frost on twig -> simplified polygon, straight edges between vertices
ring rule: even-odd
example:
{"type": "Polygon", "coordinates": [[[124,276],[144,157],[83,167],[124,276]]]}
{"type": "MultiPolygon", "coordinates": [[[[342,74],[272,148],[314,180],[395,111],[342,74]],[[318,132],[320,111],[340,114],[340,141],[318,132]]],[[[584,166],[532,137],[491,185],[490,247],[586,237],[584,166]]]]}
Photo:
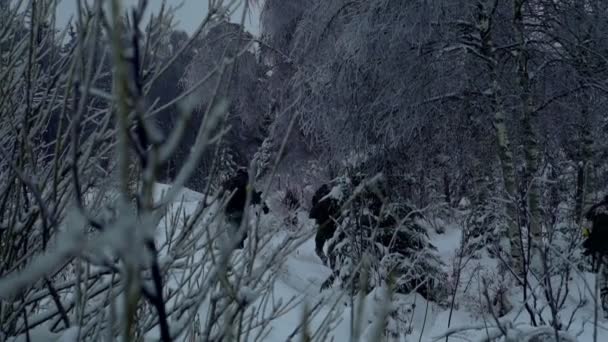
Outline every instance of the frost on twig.
{"type": "Polygon", "coordinates": [[[188,126],[194,107],[192,100],[200,91],[202,83],[185,89],[162,105],[176,104],[183,121],[169,131],[165,140],[152,117],[160,112],[146,106],[149,94],[180,58],[194,50],[194,44],[229,11],[234,11],[235,2],[210,1],[208,13],[195,34],[182,46],[173,45],[168,53],[163,48],[174,41],[172,20],[174,9],[164,6],[146,22],[143,15],[149,2],[143,1],[125,12],[116,0],[109,8],[99,0],[85,4],[78,2],[75,19],[62,38],[49,28],[54,21],[55,2],[0,2],[0,17],[4,25],[0,31],[0,76],[3,80],[0,93],[1,147],[0,171],[3,181],[0,190],[1,259],[0,264],[1,331],[13,337],[49,325],[52,330],[69,329],[83,339],[106,336],[142,337],[158,329],[162,340],[170,341],[198,322],[207,335],[220,333],[216,323],[226,320],[243,334],[265,327],[274,315],[282,314],[289,304],[275,306],[270,313],[252,305],[267,300],[264,289],[270,288],[278,259],[284,258],[294,241],[287,241],[260,264],[255,256],[269,239],[261,235],[247,252],[249,260],[230,251],[219,256],[212,253],[215,235],[210,235],[209,226],[216,226],[215,232],[223,230],[219,207],[207,205],[208,192],[199,206],[185,200],[176,206],[177,196],[200,166],[201,156],[221,140],[230,127],[223,125],[230,104],[222,90],[225,75],[232,72],[235,61],[244,51],[230,58],[221,58],[220,65],[201,78],[214,80],[204,118],[195,128],[188,126]],[[155,197],[161,171],[185,136],[194,132],[195,141],[163,198],[155,197]],[[201,323],[198,310],[220,284],[230,290],[222,292],[221,306],[201,323]]]}

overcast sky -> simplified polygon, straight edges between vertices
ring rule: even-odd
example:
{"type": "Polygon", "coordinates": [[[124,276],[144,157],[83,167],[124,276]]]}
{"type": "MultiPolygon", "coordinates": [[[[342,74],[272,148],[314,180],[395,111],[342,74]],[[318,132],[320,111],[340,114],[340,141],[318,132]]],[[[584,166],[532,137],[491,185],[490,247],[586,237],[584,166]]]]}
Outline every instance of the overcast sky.
{"type": "MultiPolygon", "coordinates": [[[[185,30],[189,33],[193,32],[206,14],[208,10],[208,0],[167,0],[166,4],[176,6],[183,2],[183,6],[177,10],[175,19],[179,22],[178,27],[185,30]]],[[[61,26],[65,25],[75,10],[77,0],[60,0],[57,16],[59,25],[61,26]]],[[[247,30],[256,35],[259,33],[259,8],[254,8],[252,14],[248,15],[245,24],[247,30]]],[[[149,7],[148,12],[153,11],[157,13],[163,0],[149,0],[149,7]]],[[[238,11],[232,16],[232,21],[239,22],[243,11],[238,11]]],[[[123,0],[123,4],[130,5],[136,4],[138,0],[123,0]]]]}

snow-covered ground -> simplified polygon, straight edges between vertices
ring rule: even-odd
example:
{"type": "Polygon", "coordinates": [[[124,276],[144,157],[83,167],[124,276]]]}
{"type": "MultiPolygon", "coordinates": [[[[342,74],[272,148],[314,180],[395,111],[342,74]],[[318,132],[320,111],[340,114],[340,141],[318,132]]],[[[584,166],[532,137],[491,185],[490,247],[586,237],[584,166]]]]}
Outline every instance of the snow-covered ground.
{"type": "MultiPolygon", "coordinates": [[[[273,286],[274,299],[286,301],[294,298],[301,303],[292,310],[277,318],[273,321],[265,341],[286,341],[302,321],[304,307],[311,308],[320,302],[325,303],[314,315],[309,323],[312,332],[329,317],[333,317],[333,324],[329,338],[338,341],[349,340],[351,335],[351,299],[335,287],[320,292],[321,285],[330,274],[330,269],[324,266],[314,251],[314,238],[310,238],[293,251],[284,262],[273,286]]],[[[398,297],[398,305],[407,308],[406,322],[401,322],[411,331],[407,336],[406,341],[432,341],[450,328],[469,327],[479,328],[459,333],[449,338],[454,341],[477,341],[494,332],[495,322],[491,315],[481,309],[483,300],[480,296],[479,279],[483,276],[491,280],[499,280],[497,261],[486,257],[469,260],[463,269],[454,309],[450,315],[450,309],[426,301],[421,295],[413,294],[398,297]]],[[[594,309],[589,291],[583,283],[594,284],[594,275],[584,273],[584,280],[575,274],[569,285],[569,291],[564,308],[560,314],[561,321],[570,326],[566,333],[577,338],[581,342],[594,341],[594,309]]],[[[447,224],[441,234],[431,230],[429,235],[445,264],[447,273],[452,276],[461,237],[461,230],[454,224],[447,224]]],[[[513,322],[513,333],[530,331],[529,317],[522,304],[522,291],[518,288],[514,288],[508,293],[514,309],[500,320],[503,322],[513,322]]],[[[379,305],[378,291],[372,291],[364,302],[361,334],[362,340],[366,340],[366,334],[373,322],[379,305]]],[[[608,322],[600,317],[597,327],[597,341],[608,341],[608,322]]],[[[298,213],[300,229],[310,231],[314,229],[312,222],[306,219],[306,213],[298,213]]],[[[280,226],[283,218],[274,216],[272,212],[262,221],[269,225],[280,226]]],[[[551,316],[548,306],[538,305],[542,310],[542,314],[548,323],[551,316]]],[[[197,201],[198,197],[189,191],[184,194],[186,201],[197,201]]],[[[200,313],[206,312],[206,308],[202,307],[200,313]]],[[[275,238],[282,239],[281,233],[275,238]]]]}
{"type": "MultiPolygon", "coordinates": [[[[310,310],[312,314],[308,322],[308,330],[313,336],[319,327],[329,324],[329,335],[318,340],[351,341],[353,319],[359,328],[360,341],[370,341],[375,322],[386,307],[381,290],[374,290],[364,299],[362,308],[340,289],[332,288],[320,291],[321,285],[331,273],[314,252],[314,238],[310,237],[289,254],[274,275],[269,297],[257,296],[251,307],[263,307],[270,296],[273,302],[291,302],[296,303],[291,310],[282,313],[272,321],[261,340],[269,342],[299,340],[293,333],[302,324],[305,310],[310,310]]],[[[485,279],[492,285],[499,286],[502,278],[497,266],[499,262],[487,256],[470,260],[463,267],[453,310],[428,301],[418,294],[400,295],[393,298],[392,305],[398,307],[402,314],[397,329],[409,333],[394,341],[434,341],[450,329],[470,328],[450,336],[451,341],[481,341],[489,335],[497,333],[495,320],[484,307],[480,289],[481,279],[485,279]]],[[[566,327],[563,337],[582,342],[608,341],[608,322],[602,318],[594,325],[594,308],[589,289],[585,284],[594,284],[594,275],[586,273],[574,273],[569,283],[565,304],[558,317],[566,327]]],[[[455,284],[454,271],[462,232],[455,223],[444,225],[441,234],[430,228],[429,235],[444,263],[450,284],[455,284]]],[[[528,313],[522,305],[522,291],[518,288],[511,288],[508,294],[513,309],[499,320],[509,329],[513,341],[526,341],[526,333],[532,330],[528,313]]],[[[283,227],[284,217],[277,217],[277,211],[273,210],[262,218],[260,227],[273,231],[271,242],[266,248],[270,249],[279,244],[291,232],[283,227]]],[[[50,334],[42,327],[31,331],[32,341],[72,341],[76,335],[73,328],[63,334],[50,334]]],[[[200,194],[184,189],[177,198],[183,202],[184,215],[188,216],[194,212],[202,198],[200,194]]],[[[304,211],[298,215],[298,231],[313,233],[314,227],[304,211]]],[[[550,308],[539,298],[536,306],[541,312],[547,326],[551,320],[550,308]]],[[[209,307],[209,301],[203,301],[198,310],[202,328],[209,307]]],[[[165,240],[168,222],[162,220],[159,231],[159,244],[165,240]]],[[[145,340],[155,340],[159,332],[152,330],[145,340]]],[[[553,333],[550,329],[535,329],[549,336],[553,333]]],[[[157,197],[168,187],[162,185],[158,188],[157,197]]],[[[169,277],[168,288],[173,286],[174,275],[169,277]]],[[[260,253],[261,259],[266,253],[260,253]]]]}

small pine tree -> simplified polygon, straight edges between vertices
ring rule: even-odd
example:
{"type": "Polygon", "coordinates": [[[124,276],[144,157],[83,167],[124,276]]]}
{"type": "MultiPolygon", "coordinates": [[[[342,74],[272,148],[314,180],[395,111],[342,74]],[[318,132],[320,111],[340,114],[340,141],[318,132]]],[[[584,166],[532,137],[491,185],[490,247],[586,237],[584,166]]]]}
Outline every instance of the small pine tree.
{"type": "Polygon", "coordinates": [[[400,293],[419,292],[428,299],[440,300],[442,291],[438,291],[446,275],[442,270],[442,263],[436,252],[436,248],[430,242],[425,228],[417,223],[406,206],[384,203],[377,192],[379,187],[372,184],[366,184],[361,174],[355,173],[355,177],[341,176],[334,180],[330,196],[334,196],[344,204],[337,231],[327,246],[330,264],[339,283],[345,287],[350,287],[349,279],[358,279],[358,272],[361,261],[366,254],[371,256],[372,266],[370,277],[370,287],[375,288],[386,282],[390,274],[394,277],[395,290],[400,293]]]}
{"type": "Polygon", "coordinates": [[[505,214],[501,209],[500,204],[493,201],[487,201],[486,203],[482,203],[472,208],[466,215],[463,226],[463,239],[467,242],[464,251],[465,255],[471,255],[479,259],[484,251],[491,256],[497,256],[502,250],[500,238],[506,235],[505,214]]]}

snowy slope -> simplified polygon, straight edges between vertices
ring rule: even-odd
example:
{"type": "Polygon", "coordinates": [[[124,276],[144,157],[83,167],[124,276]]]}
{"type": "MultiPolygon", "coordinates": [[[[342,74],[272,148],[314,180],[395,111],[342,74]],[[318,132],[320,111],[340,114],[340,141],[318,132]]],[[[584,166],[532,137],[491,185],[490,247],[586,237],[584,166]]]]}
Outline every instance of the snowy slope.
{"type": "MultiPolygon", "coordinates": [[[[465,280],[474,279],[477,273],[492,274],[497,270],[497,261],[492,259],[480,259],[469,262],[463,271],[461,284],[457,297],[458,309],[453,310],[450,327],[448,327],[450,309],[441,309],[433,303],[429,303],[417,294],[403,296],[401,304],[416,304],[410,322],[412,330],[409,336],[411,341],[433,341],[435,337],[453,327],[468,327],[476,325],[492,325],[494,321],[488,314],[481,317],[478,313],[467,311],[466,308],[475,307],[474,303],[464,303],[468,300],[475,299],[474,291],[477,287],[465,280]]],[[[285,272],[277,283],[277,293],[285,298],[296,296],[305,297],[308,303],[313,303],[322,298],[338,297],[338,290],[332,289],[319,292],[320,285],[330,273],[329,269],[322,265],[314,252],[314,242],[310,240],[299,248],[285,263],[285,272]]],[[[593,341],[593,307],[589,301],[584,307],[577,308],[581,296],[589,296],[582,279],[574,277],[570,285],[571,293],[568,297],[566,308],[560,315],[566,324],[576,309],[568,333],[582,342],[593,341]]],[[[436,246],[447,268],[453,265],[460,242],[460,230],[454,226],[448,226],[444,234],[440,234],[430,231],[431,242],[436,246]]],[[[277,320],[274,325],[275,330],[270,336],[272,341],[285,341],[291,331],[285,327],[294,327],[301,319],[301,310],[297,310],[277,320]]],[[[516,309],[506,316],[504,320],[512,320],[516,326],[520,323],[522,332],[527,331],[529,320],[527,315],[520,310],[522,294],[520,289],[513,289],[509,295],[516,309]]],[[[334,328],[333,335],[337,341],[349,339],[350,333],[350,303],[345,297],[338,309],[341,311],[341,322],[334,328]]],[[[456,341],[476,340],[486,336],[485,328],[462,333],[449,339],[456,341]]],[[[597,331],[598,341],[608,341],[608,322],[600,320],[597,331]]],[[[586,280],[592,285],[594,280],[592,275],[586,274],[586,280]]],[[[321,310],[318,315],[325,316],[329,314],[328,310],[321,310]]],[[[547,308],[544,316],[550,317],[547,308]]],[[[312,321],[312,327],[320,318],[312,321]]],[[[373,317],[373,311],[366,314],[373,317]]]]}
{"type": "MultiPolygon", "coordinates": [[[[272,283],[265,295],[257,295],[250,306],[265,308],[270,297],[272,302],[293,303],[290,309],[275,317],[266,331],[252,330],[251,341],[259,333],[257,340],[268,341],[282,341],[299,340],[299,335],[294,333],[303,322],[304,311],[311,312],[307,329],[315,340],[327,340],[342,341],[349,340],[353,331],[351,322],[357,322],[359,341],[373,340],[373,330],[382,312],[390,306],[383,301],[383,291],[375,289],[360,304],[357,298],[352,299],[339,289],[335,288],[320,291],[321,285],[331,273],[314,252],[314,226],[303,211],[298,216],[299,225],[296,229],[311,236],[291,252],[273,275],[272,283]],[[314,335],[322,327],[329,327],[327,336],[314,335]]],[[[482,340],[489,334],[496,332],[492,327],[495,321],[483,307],[479,289],[482,276],[494,283],[501,282],[496,260],[485,257],[470,259],[463,268],[453,310],[427,301],[418,294],[397,295],[393,298],[392,306],[400,308],[404,314],[402,320],[390,323],[408,334],[392,341],[433,341],[450,329],[460,331],[450,337],[450,341],[473,341],[482,340]]],[[[575,273],[570,282],[565,307],[560,313],[560,320],[570,327],[563,333],[563,337],[582,342],[608,341],[608,322],[601,318],[594,333],[594,311],[593,302],[585,283],[593,284],[595,275],[584,273],[582,277],[575,273]]],[[[454,267],[461,237],[461,231],[457,224],[444,224],[441,234],[429,227],[429,235],[445,265],[449,278],[447,286],[455,284],[454,267]]],[[[514,309],[500,320],[513,336],[513,341],[526,341],[526,334],[531,330],[529,317],[522,304],[522,291],[514,287],[508,294],[514,309]]],[[[258,256],[257,264],[263,262],[284,239],[294,232],[284,229],[283,217],[275,209],[268,215],[262,216],[260,226],[271,231],[272,240],[258,256]]],[[[50,334],[47,327],[40,327],[31,332],[32,341],[73,341],[78,329],[72,329],[61,334],[50,334]]],[[[183,206],[185,216],[193,214],[203,197],[196,192],[185,190],[177,197],[183,206]]],[[[169,226],[169,222],[161,222],[158,232],[158,244],[163,245],[169,226]]],[[[183,272],[172,270],[166,285],[169,289],[177,288],[176,281],[183,272]]],[[[198,310],[201,328],[209,308],[209,300],[204,300],[198,310]]],[[[546,322],[551,322],[550,310],[540,299],[539,307],[546,322]]],[[[155,329],[147,333],[146,340],[157,340],[159,332],[155,329]]],[[[168,187],[161,184],[157,190],[157,198],[168,187]]],[[[544,328],[537,330],[551,336],[551,329],[544,328]]],[[[26,337],[22,336],[14,341],[27,341],[26,337]]],[[[235,258],[243,257],[238,250],[235,258]]],[[[206,215],[213,216],[212,210],[206,215]]]]}
{"type": "MultiPolygon", "coordinates": [[[[301,302],[292,309],[274,320],[263,341],[286,341],[294,331],[302,322],[304,308],[317,308],[309,324],[309,329],[312,333],[328,319],[332,320],[331,333],[327,338],[333,338],[337,341],[348,340],[351,334],[351,317],[352,313],[350,298],[338,289],[319,290],[322,283],[330,275],[330,271],[314,253],[314,239],[310,238],[291,253],[284,262],[273,285],[273,297],[277,300],[301,302]],[[319,302],[324,303],[319,307],[315,307],[319,302]]],[[[489,326],[495,324],[491,315],[475,312],[480,306],[477,275],[496,276],[497,264],[496,260],[485,258],[469,261],[464,268],[457,296],[455,308],[450,316],[450,308],[440,308],[437,304],[428,302],[417,293],[398,297],[399,304],[408,308],[411,312],[405,324],[411,332],[407,337],[409,341],[431,341],[450,328],[471,327],[476,325],[489,326]]],[[[562,320],[570,320],[571,312],[576,310],[568,331],[569,335],[578,336],[578,341],[593,341],[593,306],[589,303],[577,308],[581,296],[587,296],[582,279],[573,278],[570,285],[571,293],[568,298],[567,308],[562,314],[562,320]]],[[[462,233],[456,225],[448,225],[441,235],[431,229],[429,233],[432,243],[436,246],[449,274],[453,274],[453,268],[462,233]]],[[[502,319],[521,325],[519,329],[514,328],[514,332],[527,332],[529,320],[527,315],[521,309],[521,290],[512,288],[510,297],[515,309],[502,319]]],[[[364,301],[361,335],[364,341],[377,313],[378,299],[375,290],[364,301]]],[[[454,341],[465,340],[475,340],[485,337],[487,333],[486,329],[464,331],[449,338],[454,341]]],[[[607,321],[601,320],[598,326],[598,341],[608,341],[607,321]]],[[[272,213],[263,219],[263,223],[281,229],[282,217],[274,217],[272,213]]],[[[312,232],[314,227],[311,221],[300,219],[301,224],[299,229],[312,232]]],[[[185,191],[184,196],[186,201],[197,201],[201,198],[196,193],[185,191]]],[[[201,317],[208,310],[204,307],[200,307],[201,317]]],[[[593,282],[593,275],[586,274],[587,280],[593,282]]],[[[283,239],[282,234],[278,233],[275,239],[283,239]]],[[[300,213],[299,218],[306,217],[305,213],[300,213]]],[[[548,312],[544,312],[548,318],[548,312]]]]}

